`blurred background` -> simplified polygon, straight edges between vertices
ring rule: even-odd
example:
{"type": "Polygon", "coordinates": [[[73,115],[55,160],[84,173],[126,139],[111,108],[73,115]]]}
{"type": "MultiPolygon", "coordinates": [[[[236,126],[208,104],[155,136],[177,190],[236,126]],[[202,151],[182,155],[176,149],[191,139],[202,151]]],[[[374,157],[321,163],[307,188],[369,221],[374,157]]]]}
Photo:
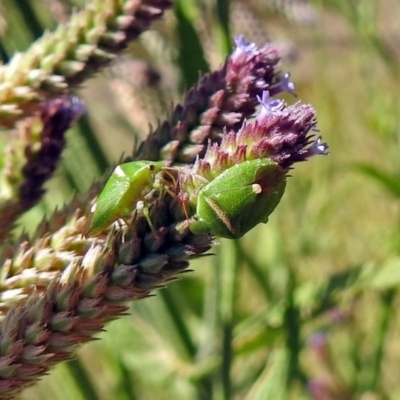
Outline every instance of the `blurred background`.
{"type": "MultiPolygon", "coordinates": [[[[24,391],[20,399],[208,400],[284,400],[288,399],[345,400],[400,400],[400,318],[398,314],[400,286],[400,2],[396,0],[220,0],[175,0],[175,7],[107,70],[86,82],[78,94],[85,100],[89,113],[68,133],[68,146],[56,176],[47,186],[48,192],[41,204],[25,215],[20,224],[31,233],[42,217],[71,199],[75,192],[83,192],[112,165],[136,146],[168,113],[198,79],[199,74],[218,68],[232,48],[231,37],[239,33],[259,45],[272,40],[282,51],[281,71],[290,71],[299,98],[284,97],[289,102],[311,103],[317,111],[319,130],[331,148],[329,157],[316,157],[294,169],[283,199],[267,225],[260,225],[239,241],[220,240],[213,250],[216,255],[192,262],[192,271],[145,301],[132,303],[130,315],[107,326],[97,341],[80,348],[76,360],[59,365],[37,385],[24,391]]],[[[66,21],[74,8],[81,8],[88,2],[63,0],[1,1],[0,6],[0,54],[5,63],[16,51],[23,51],[46,30],[66,21]]],[[[2,143],[9,137],[2,132],[2,143]]]]}

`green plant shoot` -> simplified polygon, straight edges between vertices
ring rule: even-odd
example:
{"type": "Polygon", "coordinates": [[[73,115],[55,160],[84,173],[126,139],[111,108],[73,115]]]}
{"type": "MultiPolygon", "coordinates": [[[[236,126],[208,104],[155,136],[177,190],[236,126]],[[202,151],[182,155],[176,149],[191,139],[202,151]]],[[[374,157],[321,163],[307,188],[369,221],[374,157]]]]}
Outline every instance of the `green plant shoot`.
{"type": "Polygon", "coordinates": [[[86,235],[96,235],[102,231],[118,219],[125,217],[131,214],[137,202],[143,199],[146,194],[154,187],[155,174],[159,172],[164,166],[162,162],[140,161],[135,161],[122,164],[116,167],[99,196],[92,210],[94,212],[91,227],[86,235]]]}
{"type": "Polygon", "coordinates": [[[278,204],[284,192],[286,184],[286,174],[279,165],[267,159],[258,159],[241,163],[228,169],[200,190],[197,199],[193,201],[192,206],[195,202],[197,218],[191,223],[190,228],[193,233],[198,234],[210,233],[216,236],[233,239],[241,237],[259,223],[266,223],[269,216],[278,204]]]}

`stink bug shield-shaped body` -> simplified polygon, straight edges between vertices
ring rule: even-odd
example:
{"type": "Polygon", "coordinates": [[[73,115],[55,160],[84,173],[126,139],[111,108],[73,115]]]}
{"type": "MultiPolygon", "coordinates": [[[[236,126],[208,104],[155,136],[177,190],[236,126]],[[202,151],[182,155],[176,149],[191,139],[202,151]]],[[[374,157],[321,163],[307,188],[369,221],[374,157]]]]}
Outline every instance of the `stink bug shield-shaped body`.
{"type": "Polygon", "coordinates": [[[259,223],[266,223],[269,216],[278,204],[284,192],[286,183],[286,175],[279,165],[267,159],[259,159],[244,162],[229,168],[199,191],[196,208],[197,219],[192,222],[190,228],[193,233],[198,234],[208,233],[218,236],[232,239],[241,237],[259,223]]]}
{"type": "Polygon", "coordinates": [[[88,235],[96,235],[102,231],[119,218],[127,216],[132,213],[137,202],[143,199],[146,194],[154,187],[155,174],[163,169],[163,163],[159,162],[141,161],[135,161],[122,164],[116,167],[99,196],[95,205],[92,223],[88,235]]]}

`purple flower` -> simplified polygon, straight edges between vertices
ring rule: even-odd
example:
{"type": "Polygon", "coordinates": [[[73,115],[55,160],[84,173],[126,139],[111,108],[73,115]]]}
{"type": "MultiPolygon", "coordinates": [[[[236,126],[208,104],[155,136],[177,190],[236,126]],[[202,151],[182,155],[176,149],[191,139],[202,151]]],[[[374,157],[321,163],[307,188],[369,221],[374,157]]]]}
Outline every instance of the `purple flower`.
{"type": "Polygon", "coordinates": [[[273,114],[277,115],[281,114],[281,111],[284,106],[284,102],[282,100],[278,99],[271,100],[269,91],[266,90],[262,92],[262,97],[258,96],[257,94],[257,99],[261,105],[262,106],[258,116],[259,118],[263,117],[264,114],[273,114]]]}
{"type": "Polygon", "coordinates": [[[271,96],[273,96],[279,93],[286,92],[290,93],[296,97],[298,96],[294,93],[295,87],[295,86],[294,82],[290,81],[290,74],[291,73],[287,72],[282,76],[282,79],[278,83],[274,85],[269,89],[271,96]]]}
{"type": "MultiPolygon", "coordinates": [[[[234,37],[236,47],[229,58],[234,61],[242,57],[256,58],[261,56],[264,51],[265,53],[265,47],[260,48],[253,42],[246,42],[243,35],[239,35],[234,37]]],[[[277,82],[270,82],[268,89],[271,96],[275,95],[282,92],[288,92],[296,96],[294,92],[295,88],[295,84],[290,80],[290,73],[287,72],[281,77],[276,76],[277,82]]],[[[262,88],[267,89],[263,84],[262,80],[260,89],[262,88]]]]}
{"type": "Polygon", "coordinates": [[[239,35],[234,37],[234,41],[236,45],[236,47],[233,52],[230,58],[234,58],[238,56],[243,53],[245,53],[248,55],[256,55],[260,52],[257,46],[254,42],[246,42],[244,38],[244,35],[239,35]]]}
{"type": "Polygon", "coordinates": [[[66,114],[68,111],[68,109],[71,113],[71,119],[75,120],[79,118],[83,115],[87,113],[87,110],[83,101],[83,100],[76,96],[72,96],[68,99],[70,104],[68,108],[68,100],[66,101],[64,111],[66,114]]]}
{"type": "Polygon", "coordinates": [[[328,146],[319,135],[315,140],[313,132],[316,128],[315,112],[312,106],[298,103],[289,106],[281,99],[271,100],[269,92],[265,90],[257,99],[260,105],[258,114],[254,120],[246,121],[238,131],[232,130],[224,135],[221,144],[214,143],[209,145],[203,160],[197,162],[196,171],[200,174],[204,172],[208,179],[213,178],[208,174],[217,175],[227,168],[247,160],[268,158],[280,165],[283,170],[287,171],[292,168],[295,163],[305,161],[315,155],[328,155],[328,146]]]}
{"type": "MultiPolygon", "coordinates": [[[[237,95],[229,99],[230,117],[234,115],[233,111],[238,109],[237,105],[242,103],[246,96],[251,96],[254,100],[257,114],[254,119],[237,120],[237,124],[229,126],[221,121],[226,127],[217,137],[222,140],[213,140],[212,136],[206,152],[195,164],[195,173],[205,176],[209,181],[230,167],[248,160],[268,158],[278,164],[286,172],[290,170],[296,162],[305,161],[313,155],[328,155],[328,145],[323,141],[321,136],[315,138],[316,126],[316,120],[315,111],[312,106],[298,102],[289,106],[284,100],[273,97],[280,93],[288,92],[294,95],[295,85],[290,79],[290,73],[276,74],[275,69],[279,61],[277,50],[269,43],[260,48],[253,42],[246,42],[243,34],[234,38],[236,47],[226,62],[226,78],[229,83],[228,87],[234,84],[240,86],[252,84],[254,90],[250,93],[237,95]],[[255,75],[251,70],[241,69],[242,64],[248,66],[253,65],[257,72],[264,65],[262,74],[255,75]]],[[[211,115],[216,115],[216,110],[202,114],[203,119],[211,115]]],[[[250,118],[250,111],[251,107],[247,106],[248,114],[246,118],[250,118]]],[[[221,94],[220,100],[225,99],[221,94]]]]}
{"type": "Polygon", "coordinates": [[[308,158],[314,155],[327,155],[330,153],[327,151],[329,147],[328,147],[327,143],[322,143],[322,136],[318,136],[318,137],[309,148],[307,148],[305,152],[302,154],[307,158],[308,158]]]}
{"type": "MultiPolygon", "coordinates": [[[[38,117],[42,124],[42,130],[39,143],[30,143],[25,149],[26,162],[22,170],[22,174],[24,178],[19,187],[19,195],[23,204],[26,209],[33,206],[40,198],[44,192],[43,185],[54,172],[59,162],[66,143],[65,138],[66,132],[74,122],[86,112],[84,104],[82,100],[75,96],[55,98],[44,103],[38,117]]],[[[29,124],[26,129],[30,129],[29,124]]]]}

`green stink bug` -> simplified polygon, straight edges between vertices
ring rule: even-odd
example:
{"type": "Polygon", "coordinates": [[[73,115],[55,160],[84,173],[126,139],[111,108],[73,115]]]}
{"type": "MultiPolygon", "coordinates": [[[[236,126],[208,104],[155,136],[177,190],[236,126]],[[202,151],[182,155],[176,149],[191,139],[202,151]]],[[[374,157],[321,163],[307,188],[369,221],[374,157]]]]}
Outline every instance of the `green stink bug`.
{"type": "Polygon", "coordinates": [[[199,191],[197,199],[191,203],[196,206],[197,219],[191,223],[190,228],[193,233],[198,234],[210,233],[217,236],[233,239],[241,237],[259,223],[266,223],[269,216],[278,204],[285,190],[286,180],[285,173],[279,165],[267,159],[258,159],[241,163],[229,168],[199,191]]]}
{"type": "Polygon", "coordinates": [[[122,164],[116,167],[99,196],[92,210],[94,212],[91,227],[86,235],[96,235],[106,228],[112,223],[118,219],[129,215],[133,210],[137,202],[141,200],[151,189],[154,185],[155,174],[159,172],[163,167],[163,163],[159,162],[143,161],[135,161],[122,164]]]}

